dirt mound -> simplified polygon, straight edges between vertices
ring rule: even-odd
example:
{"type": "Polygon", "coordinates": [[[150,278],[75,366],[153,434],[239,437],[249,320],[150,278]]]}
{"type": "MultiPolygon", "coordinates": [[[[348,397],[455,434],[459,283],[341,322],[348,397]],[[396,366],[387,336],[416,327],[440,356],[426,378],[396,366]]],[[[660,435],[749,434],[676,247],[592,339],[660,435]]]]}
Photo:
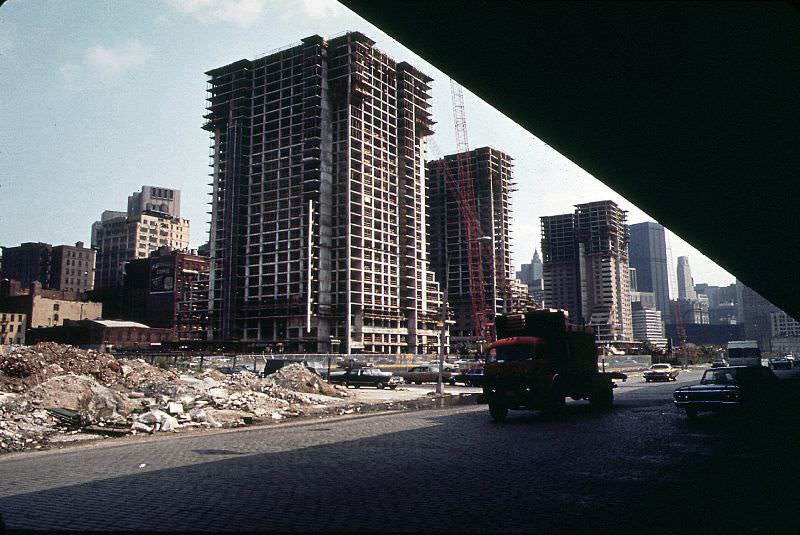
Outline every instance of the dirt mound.
{"type": "Polygon", "coordinates": [[[329,395],[327,396],[346,397],[346,393],[334,387],[327,383],[318,375],[310,371],[300,364],[290,364],[280,369],[273,374],[266,377],[263,381],[270,386],[276,386],[296,392],[329,395]]]}
{"type": "Polygon", "coordinates": [[[153,382],[158,383],[177,380],[178,376],[175,372],[148,364],[143,359],[124,360],[121,367],[121,377],[117,377],[116,383],[130,389],[137,389],[142,383],[153,382]]]}
{"type": "Polygon", "coordinates": [[[118,381],[122,374],[122,364],[112,355],[48,342],[30,346],[18,346],[6,355],[0,357],[0,389],[16,392],[21,392],[45,382],[50,378],[68,373],[92,376],[101,384],[108,386],[118,381]]]}

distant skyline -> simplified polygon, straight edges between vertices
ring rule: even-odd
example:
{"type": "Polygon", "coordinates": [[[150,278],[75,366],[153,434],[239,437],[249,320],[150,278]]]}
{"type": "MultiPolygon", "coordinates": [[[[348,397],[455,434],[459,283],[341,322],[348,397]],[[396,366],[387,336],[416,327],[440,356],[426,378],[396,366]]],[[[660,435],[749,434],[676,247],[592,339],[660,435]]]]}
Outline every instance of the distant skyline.
{"type": "MultiPolygon", "coordinates": [[[[242,59],[251,59],[314,34],[330,37],[351,30],[362,31],[398,61],[406,60],[433,77],[434,140],[444,154],[456,151],[448,77],[340,4],[326,0],[171,0],[139,2],[12,0],[0,7],[0,106],[0,118],[6,127],[0,133],[0,245],[13,246],[25,241],[43,241],[55,244],[89,243],[91,225],[104,210],[125,210],[128,196],[146,184],[182,190],[182,215],[191,221],[191,245],[194,249],[208,239],[208,134],[201,129],[205,107],[206,71],[242,59]]],[[[514,267],[529,262],[540,241],[539,216],[572,212],[574,204],[611,199],[627,210],[630,224],[653,219],[530,133],[465,90],[465,101],[471,148],[490,145],[515,157],[515,175],[519,190],[514,197],[513,251],[514,267]]],[[[689,256],[695,281],[716,285],[729,285],[735,278],[671,232],[672,257],[689,256]]]]}

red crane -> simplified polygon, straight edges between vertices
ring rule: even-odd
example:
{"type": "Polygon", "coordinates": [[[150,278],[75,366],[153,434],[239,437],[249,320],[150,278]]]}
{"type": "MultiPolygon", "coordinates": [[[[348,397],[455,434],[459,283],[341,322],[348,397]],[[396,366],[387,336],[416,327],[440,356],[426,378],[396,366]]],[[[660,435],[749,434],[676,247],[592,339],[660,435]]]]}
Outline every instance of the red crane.
{"type": "Polygon", "coordinates": [[[457,177],[452,174],[448,162],[443,159],[440,160],[440,168],[445,177],[446,185],[456,200],[465,233],[471,309],[472,334],[480,339],[490,340],[491,336],[488,321],[484,282],[481,239],[484,235],[480,225],[469,144],[462,87],[451,79],[451,91],[457,147],[456,163],[457,167],[457,177]]]}

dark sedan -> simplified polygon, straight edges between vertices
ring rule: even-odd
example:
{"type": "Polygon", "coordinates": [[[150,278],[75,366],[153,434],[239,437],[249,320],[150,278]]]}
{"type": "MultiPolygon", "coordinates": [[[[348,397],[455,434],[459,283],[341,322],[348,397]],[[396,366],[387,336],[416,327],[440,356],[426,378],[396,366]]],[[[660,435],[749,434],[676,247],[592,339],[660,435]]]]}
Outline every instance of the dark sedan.
{"type": "Polygon", "coordinates": [[[455,383],[462,383],[466,386],[474,386],[478,387],[482,386],[484,377],[483,368],[477,368],[473,369],[470,369],[451,377],[455,383]]]}
{"type": "Polygon", "coordinates": [[[674,393],[674,402],[677,407],[685,410],[688,417],[693,418],[701,411],[719,411],[742,408],[751,409],[761,409],[773,406],[781,387],[775,374],[767,367],[753,367],[736,366],[707,369],[699,384],[678,388],[674,393]]]}
{"type": "Polygon", "coordinates": [[[331,372],[329,382],[346,386],[352,386],[356,388],[363,386],[372,386],[380,389],[387,388],[394,389],[399,385],[404,383],[403,379],[388,372],[383,372],[377,368],[352,368],[344,371],[331,372]]]}

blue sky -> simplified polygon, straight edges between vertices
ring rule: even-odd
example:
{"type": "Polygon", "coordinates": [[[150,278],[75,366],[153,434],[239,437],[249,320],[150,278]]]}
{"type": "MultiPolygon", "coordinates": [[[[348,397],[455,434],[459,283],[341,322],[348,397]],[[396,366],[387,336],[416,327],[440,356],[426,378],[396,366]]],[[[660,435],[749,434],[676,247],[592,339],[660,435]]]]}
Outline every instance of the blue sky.
{"type": "MultiPolygon", "coordinates": [[[[10,0],[0,8],[0,195],[0,245],[11,246],[26,241],[43,241],[55,244],[89,241],[90,227],[103,210],[124,210],[127,196],[145,184],[182,189],[182,215],[190,219],[192,247],[205,242],[208,225],[208,134],[201,129],[206,85],[205,71],[244,58],[251,59],[314,34],[332,36],[350,30],[360,30],[376,41],[377,46],[399,60],[407,60],[435,78],[433,93],[436,144],[446,153],[455,149],[448,77],[343,6],[329,0],[10,0]]],[[[520,188],[515,197],[514,258],[516,265],[529,260],[539,241],[539,216],[571,212],[573,204],[612,198],[628,211],[631,224],[652,219],[524,129],[466,91],[465,98],[471,147],[491,145],[515,157],[515,175],[520,188]]],[[[670,238],[674,258],[688,254],[695,282],[728,285],[734,278],[673,234],[670,238]]]]}

